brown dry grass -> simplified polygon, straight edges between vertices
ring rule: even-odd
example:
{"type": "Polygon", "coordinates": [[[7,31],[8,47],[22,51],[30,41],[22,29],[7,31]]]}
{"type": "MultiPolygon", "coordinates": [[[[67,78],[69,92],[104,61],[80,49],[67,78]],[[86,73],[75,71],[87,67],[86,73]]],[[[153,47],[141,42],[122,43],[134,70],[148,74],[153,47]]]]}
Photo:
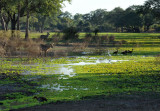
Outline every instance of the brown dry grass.
{"type": "Polygon", "coordinates": [[[73,52],[78,52],[83,51],[88,47],[89,43],[88,42],[85,42],[81,43],[72,43],[73,48],[72,49],[73,52]]]}
{"type": "Polygon", "coordinates": [[[11,38],[10,32],[6,32],[0,31],[0,56],[22,56],[35,57],[40,56],[41,51],[40,44],[44,44],[44,41],[40,40],[41,39],[36,39],[32,40],[32,39],[25,40],[19,37],[20,36],[12,37],[11,38]]]}

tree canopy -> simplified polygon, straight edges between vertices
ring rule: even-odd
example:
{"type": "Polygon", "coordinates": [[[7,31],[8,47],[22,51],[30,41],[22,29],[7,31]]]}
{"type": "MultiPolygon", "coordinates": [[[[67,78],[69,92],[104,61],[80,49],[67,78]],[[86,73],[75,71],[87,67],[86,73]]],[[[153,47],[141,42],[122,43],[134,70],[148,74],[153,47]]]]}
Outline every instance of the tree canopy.
{"type": "Polygon", "coordinates": [[[29,30],[38,31],[42,33],[43,33],[44,30],[57,31],[62,31],[65,29],[72,27],[76,27],[76,29],[80,32],[92,32],[96,29],[98,29],[100,33],[101,32],[147,32],[151,30],[155,30],[160,29],[160,20],[159,22],[160,14],[160,1],[158,0],[148,0],[142,5],[136,5],[131,6],[126,9],[125,10],[120,7],[117,7],[110,11],[108,11],[105,9],[98,9],[85,14],[78,14],[72,15],[71,13],[67,12],[62,12],[61,9],[63,6],[65,1],[70,2],[72,1],[68,0],[1,0],[0,3],[0,18],[1,22],[0,27],[1,29],[6,30],[10,29],[13,30],[26,30],[26,38],[28,38],[28,34],[29,30]]]}

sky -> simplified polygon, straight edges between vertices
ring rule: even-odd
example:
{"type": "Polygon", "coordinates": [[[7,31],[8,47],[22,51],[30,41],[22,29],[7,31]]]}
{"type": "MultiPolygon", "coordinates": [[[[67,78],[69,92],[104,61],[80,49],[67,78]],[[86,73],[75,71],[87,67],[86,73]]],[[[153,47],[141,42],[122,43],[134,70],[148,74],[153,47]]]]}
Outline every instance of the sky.
{"type": "Polygon", "coordinates": [[[74,15],[77,13],[84,14],[88,13],[97,9],[107,9],[107,11],[111,11],[112,10],[116,7],[120,7],[124,9],[128,8],[129,6],[136,5],[143,5],[146,0],[72,0],[71,4],[70,5],[67,1],[65,4],[65,7],[61,10],[65,12],[66,11],[70,12],[73,16],[74,15]]]}

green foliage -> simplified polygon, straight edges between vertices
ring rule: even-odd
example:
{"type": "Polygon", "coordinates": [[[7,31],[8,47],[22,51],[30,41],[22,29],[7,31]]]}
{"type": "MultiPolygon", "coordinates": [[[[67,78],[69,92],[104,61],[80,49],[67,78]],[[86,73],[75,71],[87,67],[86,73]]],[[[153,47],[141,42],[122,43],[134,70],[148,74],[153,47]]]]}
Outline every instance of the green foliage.
{"type": "MultiPolygon", "coordinates": [[[[9,99],[4,100],[0,100],[5,104],[3,106],[4,110],[8,108],[11,109],[15,109],[37,105],[43,105],[33,98],[35,94],[39,97],[45,97],[49,100],[45,103],[60,101],[64,101],[79,100],[87,98],[91,98],[97,96],[103,95],[107,97],[114,96],[118,97],[122,95],[130,95],[135,96],[141,94],[146,94],[149,98],[148,94],[152,93],[152,96],[160,91],[159,82],[159,64],[155,64],[155,57],[127,56],[113,56],[111,60],[129,60],[127,61],[121,61],[109,64],[110,63],[102,63],[87,65],[73,65],[72,67],[75,71],[76,75],[72,77],[67,76],[69,75],[57,74],[48,75],[44,74],[48,70],[58,69],[52,65],[59,64],[66,64],[75,63],[86,62],[90,61],[91,63],[98,59],[102,60],[109,59],[109,57],[99,56],[91,56],[93,57],[66,58],[52,59],[52,62],[49,58],[44,61],[43,59],[31,59],[29,62],[27,59],[23,59],[23,61],[18,61],[18,59],[11,59],[10,58],[11,62],[3,62],[8,64],[12,63],[13,64],[18,63],[25,64],[29,64],[39,63],[36,67],[31,65],[25,66],[22,65],[20,69],[25,70],[38,72],[38,70],[42,72],[37,75],[31,73],[28,75],[21,75],[22,79],[16,80],[11,80],[15,82],[22,84],[17,88],[23,90],[23,92],[19,92],[7,93],[3,95],[9,99]],[[30,93],[25,92],[27,88],[30,93]],[[34,87],[38,87],[35,90],[34,87]],[[46,66],[49,66],[48,69],[46,66]],[[34,83],[39,84],[35,85],[34,83]],[[27,67],[29,68],[22,68],[27,67]]],[[[19,65],[15,66],[10,66],[10,68],[14,67],[17,70],[19,70],[19,65]]],[[[4,68],[1,64],[1,69],[5,69],[4,68]]],[[[11,85],[11,82],[7,83],[11,85]]]]}
{"type": "MultiPolygon", "coordinates": [[[[71,2],[71,0],[34,0],[36,1],[31,0],[20,0],[22,1],[16,0],[1,0],[0,3],[1,5],[0,14],[4,21],[2,21],[2,29],[6,29],[7,30],[11,27],[12,30],[16,30],[16,23],[18,26],[19,22],[19,17],[24,23],[21,23],[20,26],[21,30],[26,28],[24,20],[25,16],[26,18],[27,10],[29,11],[29,15],[33,18],[38,19],[38,23],[37,21],[31,21],[30,30],[34,31],[38,31],[42,33],[45,30],[50,30],[54,31],[58,30],[61,31],[68,27],[72,26],[77,27],[78,31],[85,32],[90,32],[94,30],[96,28],[98,28],[100,32],[137,32],[150,31],[151,26],[158,23],[159,19],[159,1],[157,0],[148,0],[141,6],[131,6],[124,10],[122,8],[118,7],[110,11],[106,11],[105,9],[98,9],[89,13],[85,14],[77,14],[73,16],[68,12],[62,12],[59,10],[63,7],[63,2],[71,2]],[[26,5],[27,1],[28,1],[28,5],[26,5]],[[11,26],[7,26],[10,25],[11,23],[11,26]]],[[[156,29],[153,30],[157,31],[156,29]]]]}
{"type": "Polygon", "coordinates": [[[78,30],[74,27],[70,27],[63,30],[64,35],[63,36],[64,40],[74,40],[78,39],[79,35],[78,34],[78,30]]]}

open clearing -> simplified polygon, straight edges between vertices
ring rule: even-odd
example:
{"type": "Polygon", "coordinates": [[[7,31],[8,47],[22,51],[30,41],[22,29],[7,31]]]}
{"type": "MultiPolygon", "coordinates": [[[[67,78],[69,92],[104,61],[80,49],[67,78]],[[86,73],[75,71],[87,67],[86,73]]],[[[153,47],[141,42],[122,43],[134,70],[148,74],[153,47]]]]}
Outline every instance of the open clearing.
{"type": "MultiPolygon", "coordinates": [[[[69,110],[74,111],[118,111],[157,111],[160,107],[160,56],[158,56],[160,53],[160,43],[159,34],[145,34],[147,33],[135,34],[130,33],[123,34],[119,34],[115,33],[115,37],[117,41],[126,39],[127,43],[120,46],[104,47],[99,50],[105,49],[99,54],[97,54],[97,47],[90,47],[86,48],[83,52],[76,53],[62,57],[30,58],[24,57],[16,58],[18,57],[10,58],[0,58],[0,72],[1,70],[0,79],[0,110],[5,111],[9,110],[22,111],[20,110],[27,111],[46,111],[44,110],[61,111],[69,110]],[[120,53],[123,52],[121,51],[134,49],[133,53],[125,55],[120,53]],[[47,98],[47,101],[43,102],[39,102],[34,96],[47,98]],[[120,49],[117,55],[113,54],[117,47],[120,49]]],[[[66,50],[69,48],[63,45],[58,45],[53,48],[53,50],[66,50]]],[[[81,35],[83,39],[83,34],[81,34],[81,35]]]]}

